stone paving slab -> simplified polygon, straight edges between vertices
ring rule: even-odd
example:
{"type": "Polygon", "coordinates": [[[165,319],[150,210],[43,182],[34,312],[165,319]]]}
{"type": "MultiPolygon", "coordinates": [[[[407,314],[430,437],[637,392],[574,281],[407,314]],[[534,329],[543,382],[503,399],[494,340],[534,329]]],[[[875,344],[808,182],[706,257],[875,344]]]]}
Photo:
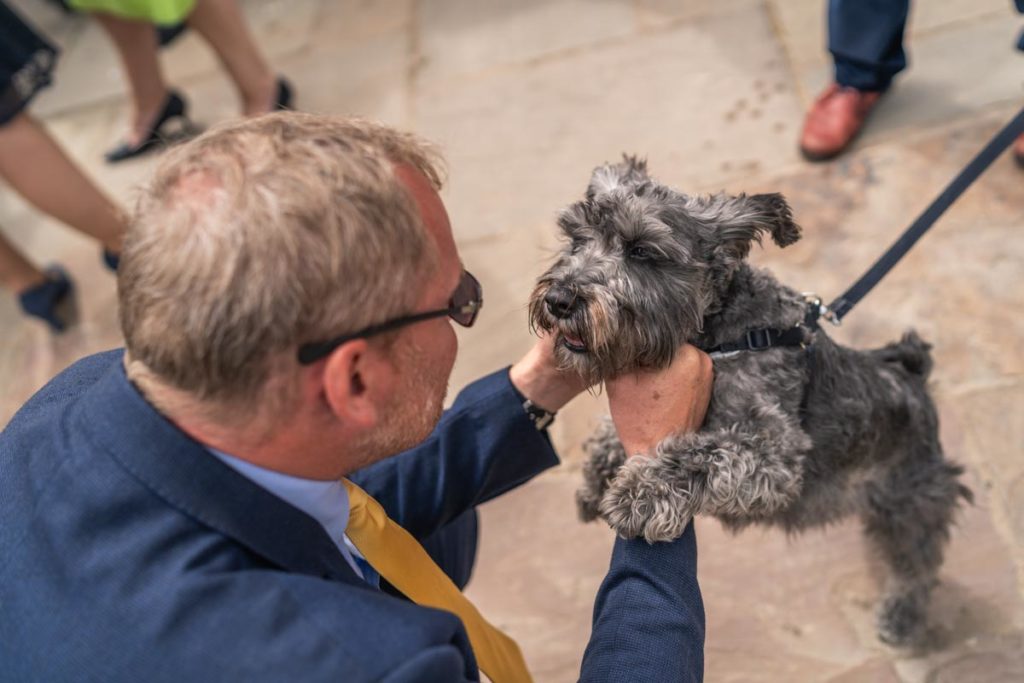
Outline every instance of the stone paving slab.
{"type": "Polygon", "coordinates": [[[1024,547],[1024,465],[1021,461],[1024,450],[1024,375],[1006,378],[1002,385],[968,390],[955,395],[957,413],[961,415],[966,428],[967,450],[972,453],[982,483],[997,504],[993,506],[993,521],[996,528],[1017,550],[1015,561],[1019,587],[1024,593],[1024,553],[1018,551],[1024,547]]]}
{"type": "Polygon", "coordinates": [[[428,84],[458,76],[485,72],[496,67],[538,60],[551,55],[624,37],[633,32],[637,17],[632,3],[619,0],[571,0],[560,2],[545,0],[502,0],[487,2],[472,0],[422,0],[417,9],[422,29],[419,46],[424,62],[422,80],[428,84]]]}
{"type": "Polygon", "coordinates": [[[758,0],[693,0],[685,2],[679,2],[675,0],[639,0],[636,4],[639,25],[643,28],[654,27],[665,24],[674,24],[719,12],[729,12],[745,9],[753,11],[757,11],[759,5],[765,4],[758,0]]]}
{"type": "MultiPolygon", "coordinates": [[[[796,157],[792,125],[801,116],[798,104],[788,85],[783,55],[774,41],[771,23],[763,7],[754,12],[719,12],[666,30],[647,32],[632,40],[496,73],[484,78],[434,88],[425,84],[416,107],[420,129],[446,146],[453,166],[479,179],[470,161],[483,165],[497,201],[516,202],[514,206],[495,204],[486,196],[480,211],[486,219],[466,228],[486,235],[502,231],[501,223],[560,207],[581,193],[586,179],[579,171],[630,151],[648,154],[667,179],[681,186],[701,186],[752,173],[796,157]],[[534,178],[543,180],[514,193],[500,191],[512,181],[494,173],[514,176],[517,188],[534,178]]],[[[463,204],[475,202],[476,191],[465,193],[453,187],[451,208],[457,218],[463,204]]]]}
{"type": "Polygon", "coordinates": [[[306,111],[343,113],[378,119],[397,125],[409,125],[411,114],[411,98],[407,86],[407,75],[414,65],[414,59],[408,52],[408,33],[399,29],[382,33],[368,40],[347,42],[308,48],[279,61],[277,67],[294,81],[302,109],[306,111]]]}
{"type": "Polygon", "coordinates": [[[362,42],[371,40],[382,35],[398,32],[406,32],[411,38],[416,31],[417,0],[313,0],[318,6],[315,23],[311,28],[309,36],[309,43],[318,47],[345,42],[362,42]]]}

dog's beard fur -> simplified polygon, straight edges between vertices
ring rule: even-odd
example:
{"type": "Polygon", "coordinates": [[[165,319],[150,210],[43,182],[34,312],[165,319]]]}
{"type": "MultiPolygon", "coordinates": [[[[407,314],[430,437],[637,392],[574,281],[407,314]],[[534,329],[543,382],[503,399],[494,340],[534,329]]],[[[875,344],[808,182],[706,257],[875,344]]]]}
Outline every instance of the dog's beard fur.
{"type": "Polygon", "coordinates": [[[555,357],[561,369],[575,371],[593,385],[623,373],[648,368],[663,368],[671,363],[677,350],[700,332],[699,317],[703,305],[699,297],[687,297],[685,306],[679,306],[681,316],[678,325],[667,327],[647,324],[642,320],[643,312],[633,307],[625,309],[611,290],[598,288],[584,293],[585,302],[571,317],[559,319],[550,313],[545,304],[545,297],[554,282],[542,277],[530,298],[530,321],[533,329],[556,335],[555,357]],[[576,341],[581,343],[585,351],[571,350],[576,341]],[[665,330],[664,334],[655,333],[658,329],[665,330]]]}

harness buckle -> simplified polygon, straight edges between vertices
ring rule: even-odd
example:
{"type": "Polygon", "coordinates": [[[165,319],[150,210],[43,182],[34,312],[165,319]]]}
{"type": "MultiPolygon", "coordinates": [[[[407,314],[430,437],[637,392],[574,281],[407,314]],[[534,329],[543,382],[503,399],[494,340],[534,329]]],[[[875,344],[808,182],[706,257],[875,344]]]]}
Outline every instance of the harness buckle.
{"type": "Polygon", "coordinates": [[[767,329],[754,329],[746,332],[746,341],[750,350],[762,350],[772,347],[772,339],[767,329]]]}

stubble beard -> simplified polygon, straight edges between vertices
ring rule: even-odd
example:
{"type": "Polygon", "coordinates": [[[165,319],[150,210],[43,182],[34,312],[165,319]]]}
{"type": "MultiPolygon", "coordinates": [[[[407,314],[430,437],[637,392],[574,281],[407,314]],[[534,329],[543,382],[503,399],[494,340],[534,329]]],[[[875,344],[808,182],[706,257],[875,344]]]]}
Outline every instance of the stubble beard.
{"type": "Polygon", "coordinates": [[[372,437],[358,450],[364,454],[364,466],[408,450],[421,443],[428,437],[440,420],[447,392],[448,374],[444,369],[424,362],[425,355],[415,345],[408,344],[394,349],[395,363],[401,378],[400,387],[383,413],[381,424],[372,437]]]}

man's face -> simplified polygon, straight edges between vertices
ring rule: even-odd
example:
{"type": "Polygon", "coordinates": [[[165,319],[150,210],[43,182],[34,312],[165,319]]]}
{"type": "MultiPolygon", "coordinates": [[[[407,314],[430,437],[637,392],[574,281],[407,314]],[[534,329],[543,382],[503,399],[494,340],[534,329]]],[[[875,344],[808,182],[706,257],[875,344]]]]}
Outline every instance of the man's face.
{"type": "MultiPolygon", "coordinates": [[[[409,448],[425,439],[436,425],[441,415],[449,379],[458,348],[457,338],[449,318],[443,316],[405,327],[395,340],[392,351],[400,386],[385,414],[381,432],[390,441],[391,453],[409,448]]],[[[446,307],[460,280],[462,266],[453,237],[448,215],[440,198],[429,182],[419,171],[407,166],[396,166],[396,176],[408,189],[420,211],[427,232],[437,251],[437,268],[423,283],[421,296],[414,311],[434,310],[446,307]]]]}

